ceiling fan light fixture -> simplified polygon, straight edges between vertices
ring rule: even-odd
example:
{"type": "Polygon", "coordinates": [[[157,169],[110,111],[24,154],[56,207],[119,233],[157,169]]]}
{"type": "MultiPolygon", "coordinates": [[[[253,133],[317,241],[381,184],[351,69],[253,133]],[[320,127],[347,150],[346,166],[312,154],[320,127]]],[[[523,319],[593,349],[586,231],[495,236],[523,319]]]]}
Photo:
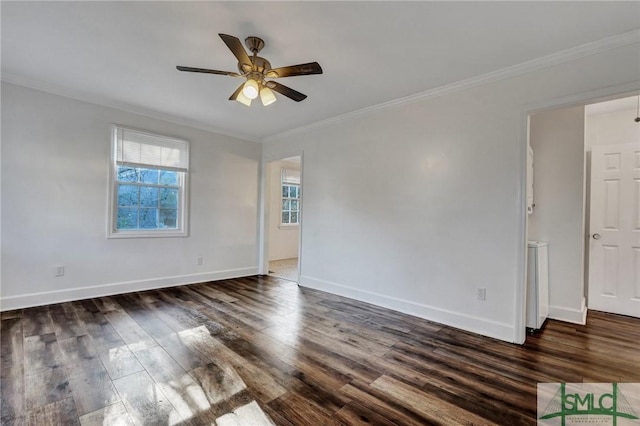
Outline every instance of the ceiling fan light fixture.
{"type": "Polygon", "coordinates": [[[258,84],[254,79],[249,78],[244,85],[242,92],[242,94],[251,100],[256,98],[257,97],[259,93],[259,89],[258,84]]]}
{"type": "Polygon", "coordinates": [[[272,90],[267,87],[263,87],[260,91],[260,96],[263,106],[267,106],[275,102],[276,98],[272,90]]]}
{"type": "Polygon", "coordinates": [[[237,96],[235,100],[247,106],[250,106],[252,101],[253,100],[249,98],[242,92],[244,91],[240,91],[237,96]]]}

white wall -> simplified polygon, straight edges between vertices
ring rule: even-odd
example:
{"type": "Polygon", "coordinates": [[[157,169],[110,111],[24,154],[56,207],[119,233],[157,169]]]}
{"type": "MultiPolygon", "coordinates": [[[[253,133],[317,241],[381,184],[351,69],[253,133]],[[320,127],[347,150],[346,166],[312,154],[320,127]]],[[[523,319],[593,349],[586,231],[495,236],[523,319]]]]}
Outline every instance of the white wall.
{"type": "Polygon", "coordinates": [[[262,145],[16,86],[2,83],[2,309],[54,302],[227,277],[249,275],[257,273],[257,217],[258,171],[262,145]],[[107,183],[109,159],[110,126],[115,123],[190,140],[191,161],[190,182],[190,236],[186,238],[107,239],[107,183]],[[65,277],[54,277],[54,265],[65,265],[65,277]],[[197,266],[197,256],[203,256],[203,265],[197,266]]]}
{"type": "Polygon", "coordinates": [[[269,260],[276,260],[293,258],[298,257],[299,235],[299,226],[291,227],[293,226],[280,227],[281,215],[281,170],[282,168],[300,171],[300,163],[288,161],[275,161],[269,163],[270,171],[269,175],[270,187],[269,240],[269,260]]]}
{"type": "Polygon", "coordinates": [[[302,232],[301,285],[350,296],[479,333],[511,341],[522,341],[524,328],[514,326],[522,319],[525,245],[525,214],[524,185],[526,153],[526,112],[537,107],[587,96],[600,96],[616,85],[638,87],[640,46],[636,43],[599,52],[492,83],[466,86],[381,109],[377,109],[270,138],[265,142],[263,160],[282,158],[304,151],[304,226],[302,232]],[[487,301],[476,300],[478,287],[487,288],[487,301]]]}
{"type": "Polygon", "coordinates": [[[549,242],[549,261],[550,317],[580,323],[584,323],[586,313],[584,299],[584,203],[583,199],[584,185],[584,107],[576,107],[547,111],[532,115],[530,121],[530,143],[534,152],[534,212],[529,217],[529,239],[549,242]]]}

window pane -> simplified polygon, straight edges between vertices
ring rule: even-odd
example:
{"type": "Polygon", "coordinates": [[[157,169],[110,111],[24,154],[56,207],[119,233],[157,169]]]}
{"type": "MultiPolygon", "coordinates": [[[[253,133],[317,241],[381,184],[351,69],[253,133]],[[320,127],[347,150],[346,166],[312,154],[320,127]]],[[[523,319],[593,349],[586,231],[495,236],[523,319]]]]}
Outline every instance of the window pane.
{"type": "Polygon", "coordinates": [[[289,223],[289,213],[287,212],[282,212],[282,223],[284,224],[289,223]]]}
{"type": "Polygon", "coordinates": [[[282,197],[286,198],[287,197],[289,196],[289,187],[287,185],[283,185],[282,188],[282,197]]]}
{"type": "Polygon", "coordinates": [[[298,198],[298,187],[296,186],[291,186],[290,189],[290,197],[293,198],[298,198]]]}
{"type": "Polygon", "coordinates": [[[160,208],[168,208],[177,209],[178,205],[178,189],[162,188],[160,190],[160,208]]]}
{"type": "Polygon", "coordinates": [[[143,208],[145,209],[140,209],[139,214],[139,229],[154,229],[158,228],[158,209],[154,208],[143,208]]]}
{"type": "Polygon", "coordinates": [[[138,212],[138,208],[117,208],[117,229],[137,229],[138,212]]]}
{"type": "Polygon", "coordinates": [[[282,203],[282,210],[284,211],[288,211],[290,208],[290,201],[288,200],[283,200],[282,203]]]}
{"type": "Polygon", "coordinates": [[[158,207],[158,187],[151,187],[141,186],[140,189],[140,206],[147,207],[158,207]]]}
{"type": "Polygon", "coordinates": [[[178,183],[178,173],[174,171],[166,171],[162,170],[161,172],[160,170],[160,184],[167,185],[177,185],[178,183]]]}
{"type": "Polygon", "coordinates": [[[138,199],[139,187],[134,185],[118,185],[118,206],[138,206],[138,199]]]}
{"type": "Polygon", "coordinates": [[[145,169],[141,168],[140,170],[139,168],[140,174],[140,182],[145,183],[157,184],[159,179],[159,170],[155,169],[145,169]]]}
{"type": "Polygon", "coordinates": [[[185,236],[189,215],[183,198],[187,190],[188,158],[188,142],[172,138],[114,126],[111,165],[112,189],[109,201],[110,212],[109,216],[113,222],[109,224],[109,238],[119,238],[158,236],[185,236]]]}
{"type": "Polygon", "coordinates": [[[135,168],[121,166],[117,166],[117,180],[121,182],[138,182],[138,170],[135,168]]]}
{"type": "Polygon", "coordinates": [[[177,228],[177,209],[159,209],[159,224],[161,228],[177,228]]]}
{"type": "Polygon", "coordinates": [[[291,207],[291,211],[298,211],[298,201],[296,200],[291,200],[291,204],[290,202],[291,207]]]}
{"type": "Polygon", "coordinates": [[[298,223],[298,213],[296,212],[292,212],[291,215],[291,219],[290,223],[298,223]]]}

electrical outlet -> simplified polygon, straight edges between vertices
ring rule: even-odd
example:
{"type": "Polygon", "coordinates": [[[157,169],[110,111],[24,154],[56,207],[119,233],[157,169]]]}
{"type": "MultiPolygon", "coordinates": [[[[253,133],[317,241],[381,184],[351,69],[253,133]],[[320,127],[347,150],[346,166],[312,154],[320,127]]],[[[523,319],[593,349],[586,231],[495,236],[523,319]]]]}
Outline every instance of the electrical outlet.
{"type": "Polygon", "coordinates": [[[65,269],[64,265],[57,265],[55,269],[55,275],[56,277],[60,277],[64,276],[65,273],[65,269]]]}
{"type": "Polygon", "coordinates": [[[202,256],[198,256],[197,259],[197,265],[199,266],[203,265],[203,258],[202,256]]]}
{"type": "Polygon", "coordinates": [[[477,288],[477,299],[481,301],[486,301],[486,288],[477,288]]]}

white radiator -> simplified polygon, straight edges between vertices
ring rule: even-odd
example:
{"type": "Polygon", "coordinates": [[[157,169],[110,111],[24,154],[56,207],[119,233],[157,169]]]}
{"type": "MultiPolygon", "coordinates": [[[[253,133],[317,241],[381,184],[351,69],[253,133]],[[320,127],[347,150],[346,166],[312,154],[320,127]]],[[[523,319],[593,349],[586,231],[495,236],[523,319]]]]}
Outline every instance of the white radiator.
{"type": "Polygon", "coordinates": [[[528,241],[527,291],[526,316],[526,327],[535,330],[540,329],[549,313],[549,284],[548,261],[548,245],[546,242],[534,241],[528,241]]]}

